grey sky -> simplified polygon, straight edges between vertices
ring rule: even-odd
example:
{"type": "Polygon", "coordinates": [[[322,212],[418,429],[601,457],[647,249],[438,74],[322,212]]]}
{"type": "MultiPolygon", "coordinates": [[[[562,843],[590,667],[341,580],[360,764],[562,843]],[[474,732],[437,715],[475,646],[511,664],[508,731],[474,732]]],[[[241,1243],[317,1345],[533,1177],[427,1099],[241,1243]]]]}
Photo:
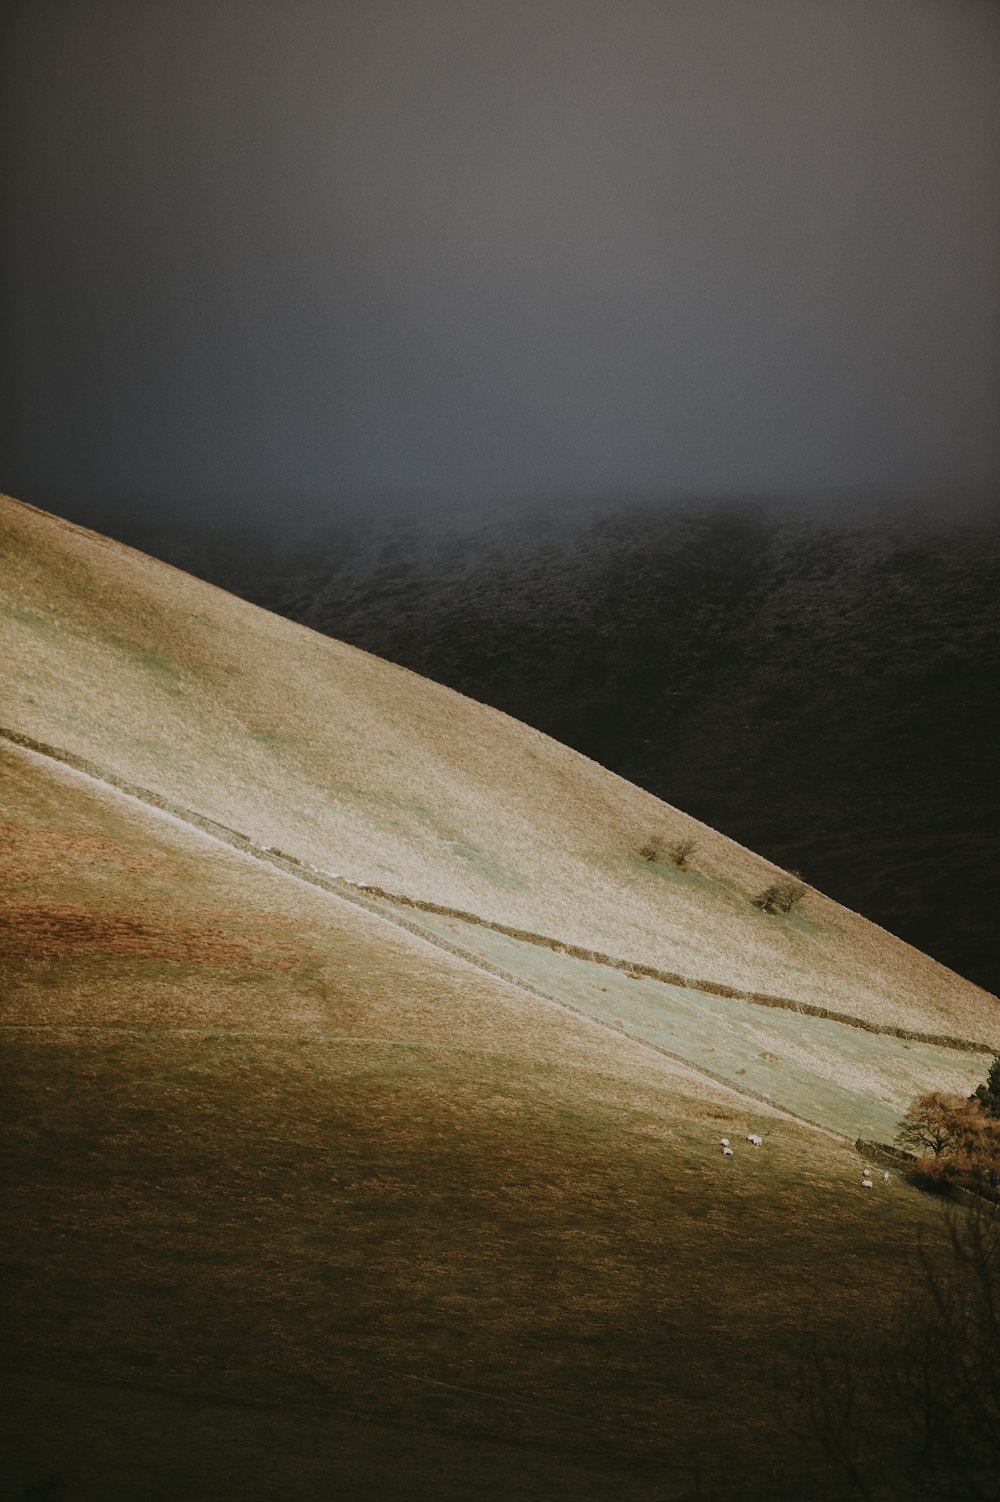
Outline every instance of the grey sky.
{"type": "Polygon", "coordinates": [[[831,487],[904,490],[990,485],[1000,479],[1000,11],[990,0],[71,0],[26,0],[5,10],[5,375],[12,378],[0,487],[63,510],[208,501],[261,511],[359,494],[661,494],[831,487]]]}

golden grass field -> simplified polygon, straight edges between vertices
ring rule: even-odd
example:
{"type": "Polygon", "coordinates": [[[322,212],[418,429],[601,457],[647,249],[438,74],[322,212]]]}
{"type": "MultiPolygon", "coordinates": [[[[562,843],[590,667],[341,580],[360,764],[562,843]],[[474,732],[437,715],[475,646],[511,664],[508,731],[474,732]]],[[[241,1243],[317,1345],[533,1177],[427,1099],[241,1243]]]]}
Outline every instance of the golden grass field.
{"type": "MultiPolygon", "coordinates": [[[[3,957],[5,1370],[9,1496],[58,1474],[68,1502],[384,1498],[754,1498],[820,1495],[828,1475],[780,1424],[801,1334],[879,1330],[913,1279],[915,1241],[940,1234],[940,1206],[894,1178],[863,1194],[853,1136],[890,1122],[909,1089],[984,1074],[987,1058],[640,978],[462,921],[321,889],[50,757],[0,739],[0,953],[3,957]]],[[[330,872],[651,965],[830,1007],[875,1024],[996,1042],[1000,1004],[813,891],[796,921],[768,919],[746,900],[771,868],[704,828],[691,876],[652,869],[635,852],[650,828],[690,828],[693,822],[531,730],[400,670],[275,619],[175,571],[10,501],[2,503],[2,631],[12,684],[3,724],[330,872]]]]}

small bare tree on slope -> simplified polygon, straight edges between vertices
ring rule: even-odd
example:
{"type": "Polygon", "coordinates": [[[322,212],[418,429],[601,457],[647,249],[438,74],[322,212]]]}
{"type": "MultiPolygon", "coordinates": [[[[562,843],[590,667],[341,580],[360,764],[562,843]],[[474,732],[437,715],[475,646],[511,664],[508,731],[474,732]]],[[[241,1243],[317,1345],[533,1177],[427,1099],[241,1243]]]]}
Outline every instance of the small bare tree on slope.
{"type": "Polygon", "coordinates": [[[648,862],[669,863],[682,870],[687,869],[689,859],[696,848],[696,842],[690,838],[667,839],[655,834],[639,850],[640,856],[648,862]]]}
{"type": "Polygon", "coordinates": [[[803,898],[808,888],[798,878],[798,873],[792,872],[775,880],[753,900],[755,905],[763,911],[773,914],[786,914],[803,898]]]}

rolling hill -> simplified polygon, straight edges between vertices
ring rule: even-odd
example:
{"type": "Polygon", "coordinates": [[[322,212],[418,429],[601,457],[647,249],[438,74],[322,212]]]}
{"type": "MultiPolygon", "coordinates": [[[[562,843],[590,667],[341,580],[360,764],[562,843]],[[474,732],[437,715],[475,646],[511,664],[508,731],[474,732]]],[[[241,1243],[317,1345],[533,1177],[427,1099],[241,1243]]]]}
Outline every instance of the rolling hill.
{"type": "Polygon", "coordinates": [[[189,518],[172,530],[136,514],[120,519],[114,535],[279,614],[391,660],[524,721],[782,865],[799,866],[816,886],[988,990],[998,990],[1000,790],[993,772],[1000,754],[1000,713],[991,687],[1000,677],[995,601],[1000,591],[1000,514],[995,504],[943,494],[930,503],[802,495],[792,498],[585,504],[344,514],[301,535],[287,517],[266,532],[215,517],[189,518]]]}
{"type": "Polygon", "coordinates": [[[3,620],[13,681],[8,716],[12,728],[41,744],[71,750],[109,773],[304,861],[348,878],[673,973],[820,1005],[877,1023],[998,1043],[996,1007],[990,997],[821,895],[812,892],[786,922],[760,913],[751,900],[775,877],[776,867],[539,733],[415,675],[273,616],[142,555],[11,501],[4,501],[0,529],[4,571],[3,620]],[[657,833],[696,840],[687,880],[642,859],[641,848],[657,833]]]}
{"type": "Polygon", "coordinates": [[[5,1115],[7,1374],[12,1494],[61,1476],[68,1498],[580,1498],[791,1497],[830,1479],[775,1418],[796,1380],[797,1333],[879,1329],[913,1278],[913,1238],[940,1235],[938,1206],[893,1178],[862,1194],[855,1136],[886,1137],[915,1089],[972,1087],[1000,1039],[998,1001],[812,889],[787,916],[765,914],[751,900],[777,873],[769,863],[529,728],[404,670],[296,626],[133,551],[7,499],[0,503],[0,619],[9,679],[0,749],[5,1115]],[[655,834],[696,841],[687,872],[640,855],[655,834]]]}

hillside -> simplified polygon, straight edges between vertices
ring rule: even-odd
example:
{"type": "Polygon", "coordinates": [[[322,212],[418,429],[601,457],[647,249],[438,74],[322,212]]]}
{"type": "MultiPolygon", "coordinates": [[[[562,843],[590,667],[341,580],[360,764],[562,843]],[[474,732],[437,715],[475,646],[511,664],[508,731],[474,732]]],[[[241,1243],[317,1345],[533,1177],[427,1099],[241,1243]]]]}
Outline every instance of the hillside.
{"type": "MultiPolygon", "coordinates": [[[[10,500],[0,510],[0,621],[10,680],[0,737],[0,954],[3,966],[5,1258],[6,1489],[19,1500],[61,1477],[67,1502],[377,1499],[677,1502],[841,1496],[828,1461],[780,1418],[799,1390],[803,1334],[842,1345],[889,1331],[919,1271],[913,1248],[940,1246],[940,1207],[892,1175],[863,1193],[856,1136],[887,1138],[915,1090],[972,1088],[1000,1034],[996,1000],[813,890],[787,918],[765,915],[748,899],[773,872],[767,862],[529,728],[406,671],[278,618],[169,567],[10,500]],[[639,855],[651,832],[694,831],[698,850],[687,873],[639,855]]],[[[866,1404],[877,1394],[874,1346],[858,1358],[866,1404]]],[[[895,1421],[880,1413],[879,1446],[893,1455],[895,1421]]]]}
{"type": "Polygon", "coordinates": [[[997,1005],[988,995],[813,890],[787,920],[762,914],[751,901],[775,875],[771,864],[536,731],[406,671],[268,614],[156,561],[6,499],[0,522],[4,634],[14,671],[8,722],[39,743],[72,751],[110,772],[250,837],[350,879],[695,980],[789,998],[871,1023],[992,1044],[1000,1040],[997,1005]],[[688,876],[643,860],[638,851],[656,833],[694,837],[697,847],[688,876]]]}
{"type": "Polygon", "coordinates": [[[1000,789],[993,771],[1000,753],[1000,713],[992,686],[1000,676],[995,602],[1000,592],[1000,510],[943,496],[934,504],[795,499],[556,506],[345,515],[302,538],[285,526],[266,535],[214,518],[169,531],[133,516],[122,539],[301,623],[401,664],[536,727],[780,864],[801,868],[816,886],[991,991],[999,989],[1000,789]]]}
{"type": "MultiPolygon", "coordinates": [[[[4,1215],[5,1482],[22,1487],[59,1475],[74,1502],[137,1502],[137,1498],[378,1498],[401,1493],[420,1498],[684,1498],[704,1482],[729,1497],[775,1494],[775,1393],[795,1383],[796,1331],[876,1327],[910,1280],[913,1233],[936,1234],[937,1207],[893,1181],[869,1204],[852,1149],[629,1039],[502,981],[346,901],[265,865],[40,755],[1,746],[5,1075],[3,1177],[11,1213],[4,1215]],[[722,1157],[719,1134],[732,1135],[738,1156],[722,1157]],[[752,1128],[765,1135],[759,1153],[742,1140],[752,1128]]],[[[815,1459],[780,1441],[795,1496],[815,1459]]]]}

